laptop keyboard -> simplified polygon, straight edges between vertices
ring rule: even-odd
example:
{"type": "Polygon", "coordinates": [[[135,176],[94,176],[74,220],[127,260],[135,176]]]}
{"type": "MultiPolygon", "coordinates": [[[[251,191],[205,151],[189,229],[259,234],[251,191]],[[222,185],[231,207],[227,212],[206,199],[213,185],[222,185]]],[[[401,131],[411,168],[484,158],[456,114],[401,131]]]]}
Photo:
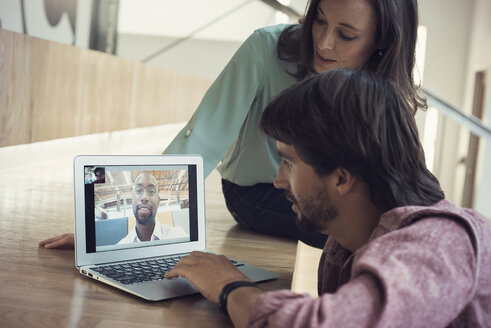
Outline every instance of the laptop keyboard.
{"type": "MultiPolygon", "coordinates": [[[[174,267],[184,255],[180,256],[175,256],[163,258],[144,260],[119,264],[104,265],[96,267],[92,267],[91,270],[95,271],[105,276],[124,284],[131,284],[150,281],[156,281],[164,279],[164,275],[174,267]]],[[[233,260],[230,261],[236,266],[242,266],[243,264],[233,260]]]]}
{"type": "Polygon", "coordinates": [[[164,258],[145,260],[120,264],[105,265],[91,268],[93,270],[99,273],[124,284],[130,284],[149,281],[155,281],[164,279],[164,275],[174,267],[181,258],[183,256],[173,256],[164,258]]]}

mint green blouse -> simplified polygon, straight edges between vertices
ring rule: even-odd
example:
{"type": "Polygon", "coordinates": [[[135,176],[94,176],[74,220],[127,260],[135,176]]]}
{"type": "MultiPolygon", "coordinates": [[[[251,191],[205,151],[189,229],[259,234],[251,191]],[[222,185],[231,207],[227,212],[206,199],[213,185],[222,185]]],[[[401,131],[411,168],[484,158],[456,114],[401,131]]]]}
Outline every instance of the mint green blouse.
{"type": "Polygon", "coordinates": [[[217,169],[223,178],[239,185],[248,186],[258,183],[273,183],[281,159],[276,150],[275,141],[264,134],[258,127],[261,115],[266,106],[275,96],[296,81],[285,71],[296,72],[296,65],[279,60],[277,56],[277,44],[280,34],[289,25],[278,25],[258,29],[244,42],[206,93],[193,116],[165,150],[163,154],[200,154],[204,161],[205,177],[221,162],[217,169]]]}

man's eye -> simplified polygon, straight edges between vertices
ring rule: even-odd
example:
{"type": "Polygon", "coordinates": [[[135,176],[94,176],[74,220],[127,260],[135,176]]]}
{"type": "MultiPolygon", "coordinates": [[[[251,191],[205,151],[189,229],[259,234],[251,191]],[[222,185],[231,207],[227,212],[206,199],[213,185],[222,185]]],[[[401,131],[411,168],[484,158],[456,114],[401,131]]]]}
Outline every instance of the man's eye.
{"type": "Polygon", "coordinates": [[[156,189],[152,188],[148,188],[147,190],[147,194],[150,196],[154,196],[157,192],[156,189]]]}

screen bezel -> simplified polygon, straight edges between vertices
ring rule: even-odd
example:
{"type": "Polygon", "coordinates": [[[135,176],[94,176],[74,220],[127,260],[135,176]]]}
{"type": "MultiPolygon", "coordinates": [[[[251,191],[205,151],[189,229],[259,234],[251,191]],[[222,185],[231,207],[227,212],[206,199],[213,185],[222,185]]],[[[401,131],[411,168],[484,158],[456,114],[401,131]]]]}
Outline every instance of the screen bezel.
{"type": "Polygon", "coordinates": [[[107,263],[124,260],[130,260],[174,254],[187,253],[196,250],[206,250],[205,227],[204,188],[203,161],[200,155],[79,155],[74,160],[74,188],[75,210],[75,263],[77,268],[87,265],[107,263]],[[196,169],[196,189],[188,191],[196,194],[189,197],[195,199],[197,218],[197,240],[173,244],[153,245],[149,247],[129,248],[100,252],[87,252],[87,237],[85,225],[86,214],[85,177],[85,166],[132,166],[136,167],[163,166],[167,165],[178,166],[185,166],[194,165],[196,169]]]}

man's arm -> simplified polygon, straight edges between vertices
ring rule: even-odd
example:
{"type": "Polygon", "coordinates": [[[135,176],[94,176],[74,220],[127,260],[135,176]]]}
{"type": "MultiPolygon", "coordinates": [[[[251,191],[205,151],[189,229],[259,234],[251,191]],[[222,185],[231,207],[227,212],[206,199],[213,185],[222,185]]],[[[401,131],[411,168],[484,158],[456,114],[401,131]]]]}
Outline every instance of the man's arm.
{"type": "Polygon", "coordinates": [[[232,291],[229,295],[227,303],[227,309],[230,317],[235,327],[246,327],[253,309],[255,303],[259,296],[265,292],[260,289],[255,287],[242,287],[232,291]]]}
{"type": "MultiPolygon", "coordinates": [[[[228,283],[238,281],[251,281],[235,267],[228,258],[222,255],[217,255],[201,252],[194,252],[185,257],[169,272],[164,276],[168,279],[174,278],[179,276],[187,278],[201,293],[204,297],[213,302],[218,304],[221,291],[228,283]]],[[[229,293],[227,304],[227,309],[235,327],[244,327],[247,323],[250,317],[250,313],[257,298],[264,292],[260,289],[255,287],[247,286],[235,289],[229,293]]]]}
{"type": "Polygon", "coordinates": [[[265,293],[256,300],[249,321],[250,327],[317,327],[321,326],[334,327],[370,327],[374,326],[401,327],[409,326],[418,327],[446,327],[459,316],[472,298],[472,292],[475,288],[476,262],[473,245],[465,227],[450,219],[440,218],[432,218],[419,221],[408,227],[379,237],[355,255],[351,280],[342,286],[333,294],[326,293],[315,299],[305,295],[299,295],[287,290],[265,293]]]}
{"type": "MultiPolygon", "coordinates": [[[[314,299],[307,295],[301,295],[285,290],[267,293],[256,287],[240,287],[230,292],[227,303],[227,310],[235,327],[246,327],[249,323],[250,327],[276,326],[280,327],[289,326],[295,327],[299,326],[314,327],[331,323],[335,326],[342,326],[347,323],[354,327],[361,327],[368,326],[375,313],[380,313],[381,296],[375,279],[366,275],[340,289],[339,293],[333,294],[325,294],[322,298],[314,299]]],[[[224,286],[231,282],[238,281],[250,281],[242,273],[233,266],[228,258],[207,253],[194,252],[189,256],[185,257],[165,276],[170,279],[179,276],[187,278],[202,294],[207,299],[218,304],[220,294],[224,286]]]]}
{"type": "MultiPolygon", "coordinates": [[[[475,256],[472,244],[465,228],[458,223],[448,219],[434,218],[430,220],[422,220],[408,227],[378,238],[355,259],[352,279],[332,294],[324,294],[315,299],[307,295],[301,295],[285,290],[265,293],[255,288],[243,287],[230,292],[227,309],[235,326],[240,327],[248,324],[252,327],[277,326],[306,327],[331,326],[335,327],[404,326],[445,326],[452,322],[466,306],[475,283],[475,256]]],[[[193,253],[193,255],[185,258],[166,277],[184,276],[189,279],[204,296],[218,304],[220,292],[226,284],[233,281],[248,280],[230,262],[226,257],[203,253],[193,253]]]]}

